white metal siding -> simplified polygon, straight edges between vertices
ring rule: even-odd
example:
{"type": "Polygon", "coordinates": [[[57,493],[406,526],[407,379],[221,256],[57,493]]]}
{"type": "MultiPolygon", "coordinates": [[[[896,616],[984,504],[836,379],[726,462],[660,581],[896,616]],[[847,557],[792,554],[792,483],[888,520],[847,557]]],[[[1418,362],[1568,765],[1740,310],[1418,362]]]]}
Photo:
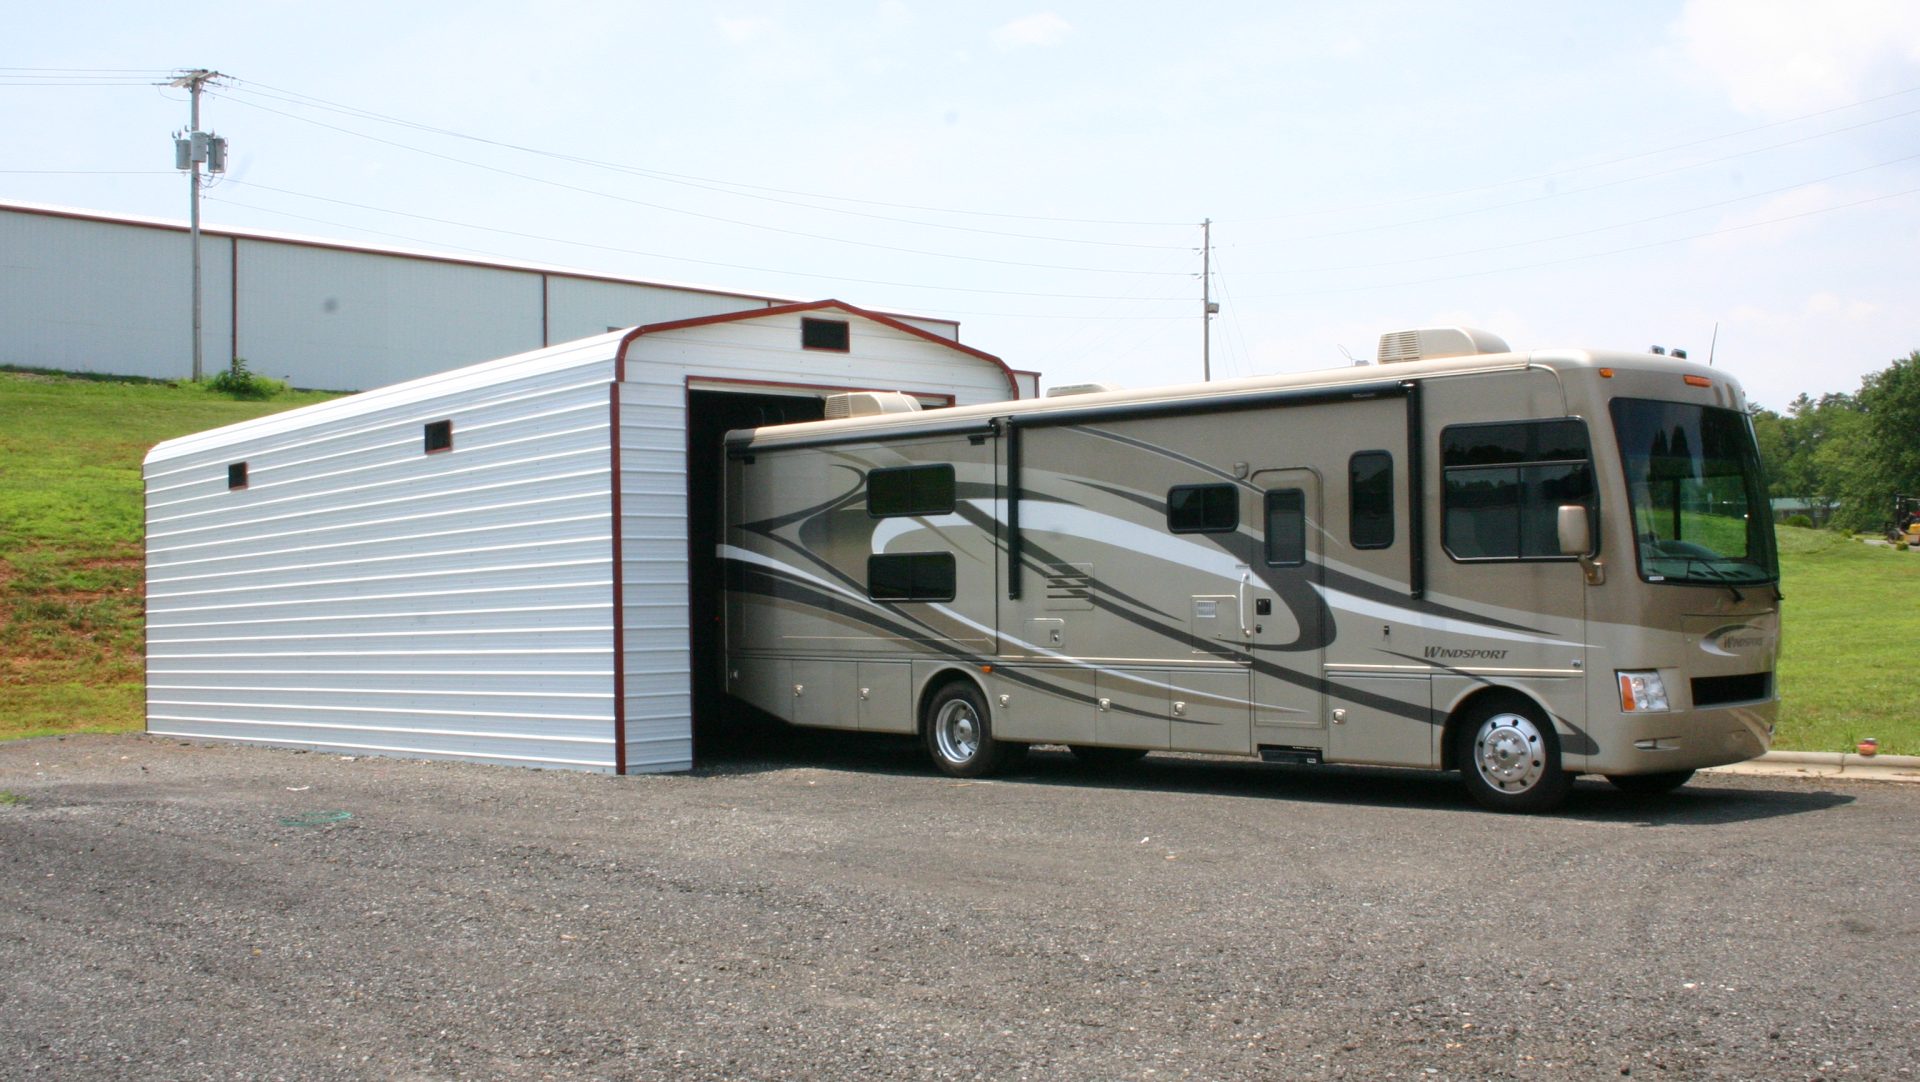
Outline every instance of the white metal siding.
{"type": "Polygon", "coordinates": [[[148,727],[153,733],[334,749],[600,769],[646,771],[692,766],[686,502],[686,389],[689,378],[954,394],[962,405],[1003,400],[1010,388],[996,365],[848,312],[804,313],[851,323],[851,353],[801,350],[799,312],[647,333],[630,346],[623,383],[614,383],[618,335],[603,335],[163,443],[148,456],[148,727]],[[453,421],[453,451],[426,455],[422,426],[442,418],[453,421]],[[227,464],[246,461],[249,487],[227,491],[227,464]],[[616,687],[615,559],[619,568],[620,681],[616,687]],[[615,749],[617,718],[624,717],[625,746],[615,749]],[[613,545],[616,491],[620,546],[613,545]]]}
{"type": "Polygon", "coordinates": [[[629,771],[688,769],[692,767],[691,664],[689,644],[685,398],[676,384],[629,381],[616,387],[620,400],[620,491],[626,763],[629,771]]]}
{"type": "Polygon", "coordinates": [[[239,348],[254,371],[308,387],[348,389],[403,380],[541,346],[540,276],[534,273],[269,242],[241,241],[239,255],[239,348]]]}
{"type": "Polygon", "coordinates": [[[621,457],[621,555],[625,628],[627,769],[685,769],[691,765],[691,661],[687,654],[689,621],[714,614],[690,614],[687,575],[686,383],[692,379],[894,389],[914,393],[956,395],[958,405],[1000,401],[1011,393],[1003,373],[994,365],[899,330],[839,311],[825,310],[711,324],[640,336],[630,348],[620,391],[621,457]],[[851,351],[842,353],[800,349],[801,318],[846,319],[850,324],[851,351]]]}
{"type": "Polygon", "coordinates": [[[625,328],[767,307],[769,301],[751,296],[664,289],[640,284],[601,281],[555,275],[548,277],[548,341],[559,342],[603,333],[612,328],[625,328]]]}
{"type": "MultiPolygon", "coordinates": [[[[216,372],[238,354],[262,375],[289,379],[296,385],[354,391],[619,328],[785,304],[784,299],[667,283],[610,280],[531,265],[478,263],[425,252],[376,250],[266,232],[209,228],[203,231],[203,335],[206,372],[216,372]]],[[[177,223],[0,203],[0,363],[166,378],[191,374],[189,243],[186,227],[177,223]]],[[[953,321],[900,317],[934,335],[957,341],[959,327],[953,321]]]]}
{"type": "MultiPolygon", "coordinates": [[[[67,219],[0,209],[0,363],[175,379],[191,374],[191,252],[188,234],[67,219]]],[[[230,245],[224,237],[203,237],[203,351],[207,372],[217,372],[231,360],[230,245]]]]}
{"type": "Polygon", "coordinates": [[[610,422],[611,338],[599,340],[312,407],[160,445],[148,459],[148,728],[154,733],[360,751],[598,769],[615,766],[610,422]],[[453,451],[429,455],[422,449],[425,422],[453,421],[453,451]],[[249,488],[227,491],[227,464],[248,463],[249,488]]]}

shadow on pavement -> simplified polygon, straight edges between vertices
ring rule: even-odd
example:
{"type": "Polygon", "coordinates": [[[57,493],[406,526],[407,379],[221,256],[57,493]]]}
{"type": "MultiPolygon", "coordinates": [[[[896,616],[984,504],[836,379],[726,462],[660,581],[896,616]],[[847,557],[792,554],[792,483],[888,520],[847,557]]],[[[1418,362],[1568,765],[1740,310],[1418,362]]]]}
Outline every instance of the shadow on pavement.
{"type": "MultiPolygon", "coordinates": [[[[1253,799],[1306,801],[1320,804],[1467,810],[1475,807],[1457,776],[1441,772],[1341,766],[1301,767],[1273,765],[1242,759],[1160,752],[1121,768],[1095,768],[1082,763],[1061,747],[1033,748],[1023,763],[999,777],[1006,782],[1148,792],[1169,792],[1253,799]]],[[[1729,786],[1722,775],[1699,775],[1679,791],[1651,796],[1623,793],[1598,778],[1579,779],[1554,818],[1658,827],[1701,826],[1754,821],[1825,810],[1853,803],[1853,795],[1792,785],[1764,788],[1771,779],[1749,778],[1729,786]]],[[[939,778],[917,739],[904,736],[795,728],[777,723],[738,725],[702,738],[696,774],[734,775],[807,768],[939,778]]]]}

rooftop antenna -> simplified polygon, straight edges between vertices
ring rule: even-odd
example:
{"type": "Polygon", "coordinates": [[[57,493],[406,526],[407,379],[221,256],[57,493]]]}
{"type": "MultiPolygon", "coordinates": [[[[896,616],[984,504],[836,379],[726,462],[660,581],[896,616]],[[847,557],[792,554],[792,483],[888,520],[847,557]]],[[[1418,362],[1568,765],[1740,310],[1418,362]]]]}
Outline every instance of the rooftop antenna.
{"type": "Polygon", "coordinates": [[[1718,320],[1714,326],[1712,338],[1710,341],[1710,346],[1708,363],[1711,368],[1714,362],[1714,355],[1717,344],[1718,320]]]}

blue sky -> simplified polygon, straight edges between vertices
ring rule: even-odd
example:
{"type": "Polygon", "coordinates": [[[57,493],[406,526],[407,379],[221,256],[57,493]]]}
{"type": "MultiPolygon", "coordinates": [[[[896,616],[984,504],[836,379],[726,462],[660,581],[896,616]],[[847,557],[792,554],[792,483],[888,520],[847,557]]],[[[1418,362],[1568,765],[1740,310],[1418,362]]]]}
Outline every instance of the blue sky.
{"type": "Polygon", "coordinates": [[[207,221],[955,317],[967,341],[1058,383],[1104,380],[1134,387],[1200,377],[1200,220],[1214,220],[1215,378],[1343,365],[1393,328],[1458,323],[1494,330],[1515,346],[1684,347],[1729,369],[1763,405],[1856,387],[1861,376],[1920,346],[1920,5],[1904,0],[1622,2],[1606,5],[1463,3],[836,3],[254,3],[37,5],[13,15],[0,83],[14,151],[0,177],[0,198],[184,219],[187,184],[171,170],[171,134],[188,116],[183,92],[150,85],[171,70],[206,66],[234,77],[206,99],[202,125],[230,138],[232,171],[208,193],[207,221]]]}

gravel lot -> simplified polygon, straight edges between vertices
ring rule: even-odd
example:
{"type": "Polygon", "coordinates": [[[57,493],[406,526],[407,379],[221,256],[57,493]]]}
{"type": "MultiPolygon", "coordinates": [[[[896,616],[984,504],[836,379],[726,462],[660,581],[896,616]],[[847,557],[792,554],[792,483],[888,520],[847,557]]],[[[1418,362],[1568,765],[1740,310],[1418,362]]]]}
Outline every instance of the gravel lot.
{"type": "Polygon", "coordinates": [[[0,1077],[159,1078],[1406,1078],[1905,1078],[1920,1074],[1920,905],[1915,896],[1920,785],[1712,775],[1667,798],[1633,799],[1582,781],[1562,815],[1517,819],[1478,811],[1446,777],[1155,756],[1116,776],[1087,773],[1062,752],[1040,752],[1010,780],[961,783],[931,774],[907,744],[828,734],[787,734],[688,776],[623,778],[176,743],[142,737],[81,737],[0,744],[0,1077]]]}

